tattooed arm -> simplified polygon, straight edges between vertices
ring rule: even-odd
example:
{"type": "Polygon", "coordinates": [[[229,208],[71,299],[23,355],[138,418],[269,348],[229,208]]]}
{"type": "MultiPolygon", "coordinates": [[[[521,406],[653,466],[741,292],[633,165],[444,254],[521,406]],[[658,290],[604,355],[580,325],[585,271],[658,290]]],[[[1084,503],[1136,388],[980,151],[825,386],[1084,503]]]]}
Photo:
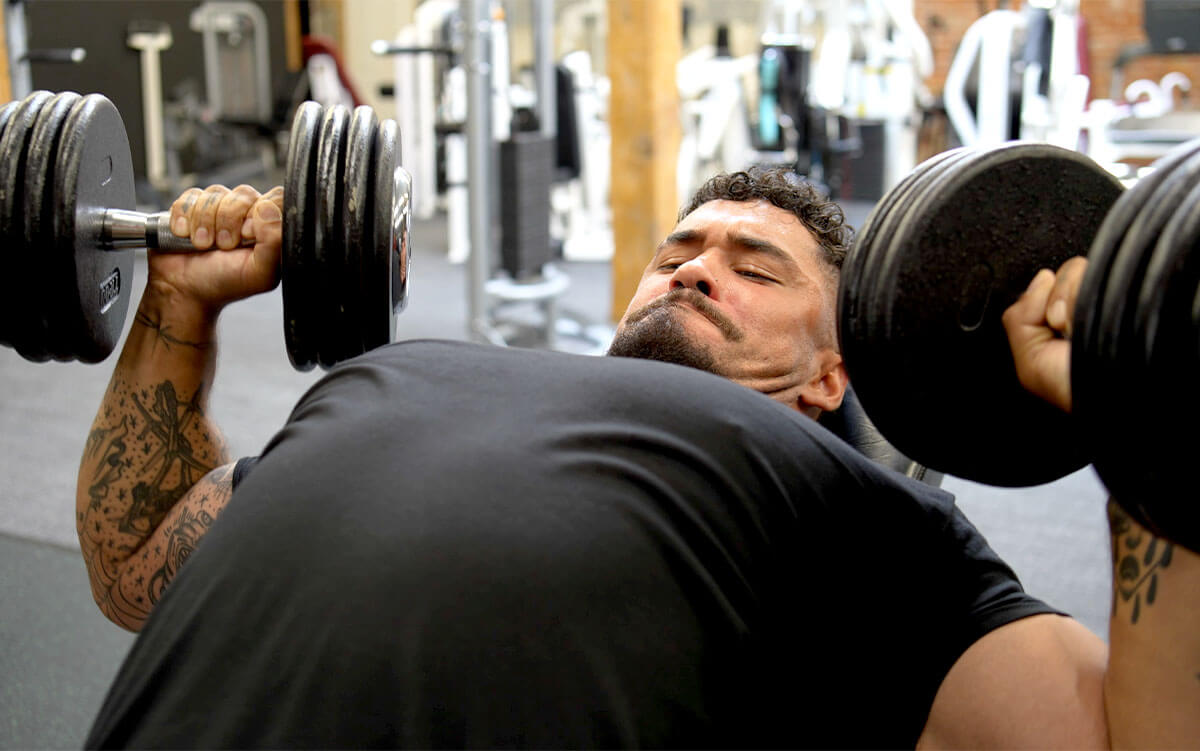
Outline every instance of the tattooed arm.
{"type": "MultiPolygon", "coordinates": [[[[1078,662],[1076,685],[1056,691],[1058,704],[1080,704],[1073,716],[1103,720],[1105,735],[1096,732],[1088,742],[1105,740],[1117,747],[1194,747],[1200,733],[1200,555],[1156,538],[1110,501],[1109,520],[1112,536],[1112,616],[1109,622],[1109,649],[1105,660],[1097,662],[1103,652],[1078,662]],[[1103,703],[1096,707],[1097,666],[1102,675],[1103,703]]],[[[1049,402],[1070,412],[1070,328],[1077,294],[1088,264],[1084,258],[1073,258],[1055,272],[1042,270],[1003,318],[1022,386],[1049,402]]],[[[1027,727],[1040,717],[1052,717],[1043,737],[1051,746],[1082,746],[1081,741],[1056,737],[1062,726],[1055,716],[1055,699],[1049,696],[1040,704],[1051,709],[1031,709],[1019,716],[1019,725],[1027,727]]],[[[1039,665],[1026,673],[1025,681],[1043,681],[1054,665],[1050,660],[1039,660],[1039,665]]],[[[1055,653],[1065,654],[1085,643],[1080,638],[1065,639],[1055,653]]],[[[995,684],[995,672],[981,679],[995,684]]],[[[1179,497],[1176,503],[1193,503],[1189,497],[1179,497]]]]}
{"type": "Polygon", "coordinates": [[[220,310],[231,301],[272,288],[276,284],[281,229],[278,189],[259,200],[259,193],[244,185],[233,191],[214,186],[205,191],[190,190],[174,204],[172,218],[186,220],[176,234],[190,234],[198,249],[211,248],[214,237],[220,252],[192,254],[151,254],[148,284],[84,448],[77,484],[77,530],[95,601],[108,618],[129,630],[138,630],[181,565],[230,498],[232,470],[220,431],[207,416],[207,401],[216,366],[216,323],[220,310]],[[259,240],[253,249],[230,250],[244,238],[259,240]]]}
{"type": "Polygon", "coordinates": [[[1110,622],[1111,651],[1105,688],[1113,745],[1170,748],[1194,747],[1200,739],[1200,555],[1153,536],[1128,516],[1114,501],[1108,503],[1114,568],[1113,610],[1110,622]]]}

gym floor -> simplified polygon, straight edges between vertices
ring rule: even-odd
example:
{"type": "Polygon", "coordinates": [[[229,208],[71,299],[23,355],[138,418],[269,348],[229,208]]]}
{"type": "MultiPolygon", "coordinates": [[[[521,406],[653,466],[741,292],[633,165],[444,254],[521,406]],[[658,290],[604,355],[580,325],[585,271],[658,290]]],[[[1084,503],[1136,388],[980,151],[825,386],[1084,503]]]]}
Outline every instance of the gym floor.
{"type": "MultiPolygon", "coordinates": [[[[0,749],[78,748],[134,636],[107,622],[92,603],[74,529],[75,476],[83,443],[117,354],[98,365],[26,362],[9,348],[0,348],[0,387],[5,393],[0,411],[0,476],[7,480],[0,494],[0,683],[0,749]]],[[[993,489],[948,476],[943,483],[1003,557],[1011,563],[1029,591],[1068,612],[1105,638],[1110,595],[1107,528],[1104,513],[1105,491],[1089,467],[1054,483],[1027,489],[993,489]]],[[[209,410],[225,431],[233,456],[255,454],[285,420],[294,402],[322,372],[297,373],[289,364],[283,342],[281,293],[276,292],[232,305],[222,317],[220,366],[209,410]]],[[[444,223],[433,220],[414,223],[411,297],[407,308],[397,321],[397,338],[467,339],[466,268],[446,261],[444,223]]],[[[610,269],[608,263],[562,263],[571,285],[559,300],[559,316],[605,328],[610,316],[610,269]]],[[[133,307],[145,281],[145,256],[136,257],[133,307]]],[[[860,226],[870,206],[846,206],[851,225],[860,226]]],[[[536,309],[505,311],[512,319],[538,323],[536,309]]],[[[560,336],[559,348],[586,352],[587,343],[560,336]]]]}

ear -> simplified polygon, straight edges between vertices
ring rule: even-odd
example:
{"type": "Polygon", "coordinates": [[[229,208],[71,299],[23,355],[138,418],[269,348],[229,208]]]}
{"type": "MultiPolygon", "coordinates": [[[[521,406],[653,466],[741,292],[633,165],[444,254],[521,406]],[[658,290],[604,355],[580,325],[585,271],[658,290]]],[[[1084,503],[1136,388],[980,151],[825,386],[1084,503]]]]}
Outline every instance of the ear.
{"type": "Polygon", "coordinates": [[[822,412],[830,412],[836,410],[841,404],[848,382],[848,377],[840,354],[831,349],[825,348],[818,353],[817,358],[818,367],[813,378],[802,386],[797,397],[797,408],[802,412],[815,418],[822,412]]]}

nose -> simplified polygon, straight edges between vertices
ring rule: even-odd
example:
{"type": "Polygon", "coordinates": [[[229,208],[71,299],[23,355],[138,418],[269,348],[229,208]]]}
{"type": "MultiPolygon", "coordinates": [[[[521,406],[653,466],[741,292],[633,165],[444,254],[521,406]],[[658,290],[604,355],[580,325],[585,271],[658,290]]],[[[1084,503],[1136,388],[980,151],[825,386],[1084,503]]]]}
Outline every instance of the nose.
{"type": "Polygon", "coordinates": [[[675,271],[670,281],[670,288],[673,289],[686,287],[695,289],[710,298],[717,299],[719,290],[716,277],[707,254],[703,254],[680,265],[675,271]]]}

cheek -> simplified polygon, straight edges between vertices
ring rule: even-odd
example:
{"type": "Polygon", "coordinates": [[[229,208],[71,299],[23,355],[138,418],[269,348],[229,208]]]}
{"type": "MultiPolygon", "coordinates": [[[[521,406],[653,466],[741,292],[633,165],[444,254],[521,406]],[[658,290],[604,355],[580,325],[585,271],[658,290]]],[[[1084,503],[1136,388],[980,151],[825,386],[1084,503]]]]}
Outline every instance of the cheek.
{"type": "Polygon", "coordinates": [[[773,306],[751,306],[743,311],[747,331],[758,338],[760,347],[771,356],[790,359],[803,359],[811,356],[822,337],[822,318],[819,311],[804,303],[790,299],[773,306]]]}
{"type": "Polygon", "coordinates": [[[666,293],[669,289],[669,279],[662,277],[644,279],[639,285],[626,309],[625,317],[630,313],[637,310],[666,293]]]}

